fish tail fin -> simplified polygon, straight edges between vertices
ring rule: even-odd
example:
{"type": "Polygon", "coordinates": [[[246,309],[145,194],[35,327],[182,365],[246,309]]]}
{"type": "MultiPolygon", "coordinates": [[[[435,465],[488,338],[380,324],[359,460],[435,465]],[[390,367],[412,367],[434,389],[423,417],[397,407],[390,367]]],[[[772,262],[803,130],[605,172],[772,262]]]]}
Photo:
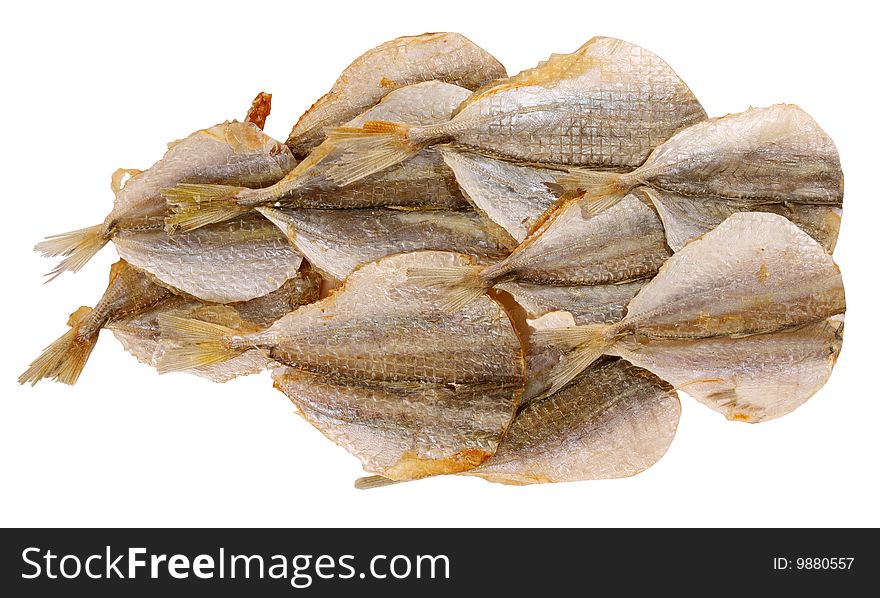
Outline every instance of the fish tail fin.
{"type": "Polygon", "coordinates": [[[188,232],[207,225],[226,221],[235,217],[248,210],[237,202],[237,195],[247,188],[237,186],[198,184],[181,184],[171,188],[165,188],[161,192],[167,203],[174,213],[166,218],[166,229],[170,232],[178,231],[183,232],[188,232]]]}
{"type": "Polygon", "coordinates": [[[181,371],[214,364],[229,360],[244,352],[246,349],[232,347],[232,338],[235,333],[233,329],[222,325],[168,314],[160,314],[159,319],[160,336],[163,352],[158,361],[157,368],[160,374],[175,371],[181,371]]]}
{"type": "Polygon", "coordinates": [[[614,172],[575,168],[571,168],[565,174],[558,177],[556,182],[564,189],[566,194],[572,196],[583,195],[587,201],[587,207],[589,215],[595,215],[611,207],[620,201],[631,188],[625,174],[614,172]]]}
{"type": "Polygon", "coordinates": [[[410,268],[407,273],[407,279],[429,288],[440,288],[447,292],[441,303],[442,307],[450,311],[456,311],[484,293],[490,285],[483,281],[479,275],[483,268],[465,266],[463,267],[433,268],[410,268]]]}
{"type": "Polygon", "coordinates": [[[602,355],[617,340],[613,336],[609,338],[608,332],[611,326],[604,324],[591,324],[569,327],[540,330],[534,332],[532,337],[535,342],[541,344],[561,346],[569,350],[560,359],[559,363],[551,369],[548,375],[549,388],[539,398],[547,397],[561,389],[602,355]]]}
{"type": "Polygon", "coordinates": [[[29,382],[32,386],[44,378],[51,378],[62,383],[72,385],[77,381],[98,339],[100,328],[89,334],[85,335],[81,334],[79,325],[86,316],[92,312],[92,308],[82,307],[71,315],[68,324],[72,327],[67,332],[47,347],[41,355],[30,364],[26,371],[19,376],[18,381],[21,385],[29,382]]]}
{"type": "Polygon", "coordinates": [[[65,256],[47,276],[51,277],[46,282],[53,280],[62,273],[66,271],[77,272],[109,241],[111,235],[108,227],[104,223],[94,226],[50,236],[35,245],[34,250],[45,257],[65,256]]]}
{"type": "Polygon", "coordinates": [[[379,488],[400,483],[400,480],[394,480],[378,475],[374,475],[370,476],[361,477],[355,480],[354,488],[363,490],[379,488]]]}
{"type": "Polygon", "coordinates": [[[346,127],[328,129],[328,138],[334,146],[343,149],[344,153],[338,163],[329,168],[327,174],[334,183],[340,186],[345,186],[402,162],[414,155],[433,140],[428,137],[415,142],[413,138],[426,137],[418,134],[422,128],[406,124],[381,121],[367,121],[360,128],[346,127]]]}

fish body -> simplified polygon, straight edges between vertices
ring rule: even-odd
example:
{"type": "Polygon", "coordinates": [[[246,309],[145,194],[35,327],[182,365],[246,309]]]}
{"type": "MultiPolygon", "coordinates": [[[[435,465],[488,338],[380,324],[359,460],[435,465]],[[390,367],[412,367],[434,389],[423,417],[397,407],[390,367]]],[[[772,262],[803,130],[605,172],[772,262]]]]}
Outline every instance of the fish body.
{"type": "Polygon", "coordinates": [[[117,251],[122,258],[153,276],[163,284],[206,301],[220,303],[229,303],[248,300],[265,295],[279,288],[289,279],[295,277],[303,258],[290,246],[285,237],[273,224],[255,213],[190,232],[170,235],[162,228],[145,231],[119,231],[113,239],[117,251]]]}
{"type": "Polygon", "coordinates": [[[806,401],[822,384],[791,384],[792,373],[807,380],[826,380],[839,350],[839,337],[834,327],[818,326],[830,318],[840,318],[846,309],[843,285],[838,267],[821,245],[784,217],[770,213],[744,212],[733,214],[714,230],[691,242],[667,261],[655,277],[628,303],[626,316],[617,323],[564,327],[539,333],[543,341],[570,348],[551,371],[549,395],[559,389],[603,353],[621,354],[661,376],[680,381],[689,367],[704,374],[709,389],[702,393],[705,399],[727,380],[743,379],[745,389],[764,384],[753,404],[744,392],[732,411],[724,401],[705,400],[730,416],[745,413],[747,422],[776,417],[806,401]],[[753,380],[732,373],[738,368],[749,371],[753,380]],[[677,364],[673,363],[677,355],[683,360],[677,364]],[[808,332],[786,334],[801,329],[808,332]],[[772,404],[764,399],[773,396],[772,404]]]}
{"type": "Polygon", "coordinates": [[[362,55],[344,70],[328,93],[318,100],[295,124],[286,143],[297,157],[303,158],[325,139],[324,128],[341,125],[376,104],[389,93],[402,87],[426,81],[441,81],[472,90],[489,81],[507,76],[504,67],[493,57],[461,34],[441,32],[402,37],[386,42],[362,55]]]}
{"type": "MultiPolygon", "coordinates": [[[[267,295],[246,301],[222,305],[212,304],[183,295],[176,295],[152,307],[125,317],[117,318],[109,322],[107,326],[124,348],[141,362],[156,368],[166,350],[170,347],[176,347],[174,339],[162,339],[159,323],[160,318],[171,316],[194,319],[205,322],[224,325],[241,332],[255,332],[268,326],[302,305],[319,300],[321,278],[315,271],[303,271],[276,290],[267,295]]],[[[225,382],[235,377],[258,373],[264,370],[272,364],[262,351],[253,349],[224,362],[191,368],[187,372],[217,382],[225,382]]]]}
{"type": "Polygon", "coordinates": [[[528,163],[606,168],[635,168],[643,162],[652,149],[680,130],[705,119],[707,115],[690,90],[664,61],[646,50],[617,39],[596,37],[571,54],[554,55],[536,67],[509,78],[491,82],[473,94],[447,123],[419,127],[410,123],[367,122],[359,130],[347,127],[331,131],[331,137],[350,149],[349,160],[335,167],[330,173],[339,184],[349,184],[403,160],[425,146],[446,142],[484,154],[528,163]]]}
{"type": "Polygon", "coordinates": [[[332,278],[343,280],[357,267],[395,253],[425,250],[450,251],[469,255],[482,262],[497,260],[506,256],[515,244],[506,234],[487,225],[479,215],[466,211],[406,211],[380,208],[370,209],[326,210],[257,208],[260,212],[279,227],[293,246],[315,267],[332,278]]]}
{"type": "Polygon", "coordinates": [[[146,171],[118,170],[112,177],[111,186],[115,195],[114,206],[102,224],[84,229],[50,237],[36,246],[37,251],[48,257],[66,256],[50,275],[56,276],[66,270],[77,271],[118,232],[125,231],[132,232],[161,229],[167,210],[166,201],[160,190],[182,183],[222,183],[257,186],[270,185],[283,177],[295,166],[295,160],[286,146],[268,136],[254,123],[232,121],[197,131],[184,139],[171,143],[164,157],[146,171]],[[128,178],[123,185],[122,180],[127,174],[128,178]]]}
{"type": "MultiPolygon", "coordinates": [[[[163,191],[174,213],[166,219],[170,230],[188,231],[212,223],[224,221],[257,207],[270,207],[280,204],[288,207],[338,209],[390,206],[424,209],[460,209],[468,206],[460,191],[453,173],[446,165],[441,155],[430,147],[406,161],[351,185],[340,187],[327,174],[345,156],[331,141],[325,141],[294,169],[274,185],[259,189],[230,185],[180,185],[163,191]]],[[[458,106],[470,93],[466,88],[438,81],[428,81],[392,91],[376,105],[348,122],[349,126],[359,126],[365,121],[387,118],[404,118],[412,122],[431,124],[447,120],[458,106]]]]}
{"type": "Polygon", "coordinates": [[[485,463],[464,473],[491,481],[518,485],[525,484],[617,478],[635,475],[651,466],[664,455],[676,432],[680,414],[679,400],[672,386],[645,370],[635,367],[622,359],[597,365],[581,374],[567,386],[549,397],[529,404],[518,413],[494,454],[485,463]]]}

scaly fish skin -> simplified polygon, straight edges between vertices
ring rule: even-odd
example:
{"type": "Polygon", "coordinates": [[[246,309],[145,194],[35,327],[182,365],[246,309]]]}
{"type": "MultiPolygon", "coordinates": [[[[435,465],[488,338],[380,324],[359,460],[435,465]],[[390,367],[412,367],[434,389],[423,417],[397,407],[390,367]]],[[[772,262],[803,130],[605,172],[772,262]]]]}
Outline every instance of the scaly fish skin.
{"type": "Polygon", "coordinates": [[[509,257],[488,267],[479,274],[486,286],[509,280],[538,284],[561,285],[583,285],[625,282],[652,276],[669,256],[662,224],[654,211],[634,196],[629,196],[615,206],[595,216],[589,214],[583,201],[574,200],[556,209],[539,229],[513,251],[509,257]]]}
{"type": "MultiPolygon", "coordinates": [[[[303,271],[270,294],[247,301],[220,305],[207,303],[188,296],[176,295],[151,308],[111,321],[107,326],[122,344],[125,350],[133,355],[141,362],[155,368],[169,346],[175,346],[173,339],[162,339],[159,323],[161,317],[171,315],[224,324],[243,331],[253,332],[268,326],[302,305],[316,301],[320,295],[321,278],[314,271],[303,271]]],[[[215,382],[225,382],[236,377],[262,372],[272,364],[261,351],[253,349],[227,361],[189,369],[187,373],[195,374],[215,382]]]]}
{"type": "Polygon", "coordinates": [[[670,385],[645,370],[633,366],[622,359],[597,365],[583,373],[569,385],[548,398],[531,403],[518,413],[493,456],[480,466],[464,473],[491,481],[517,485],[524,484],[617,478],[635,475],[651,466],[664,455],[676,432],[680,413],[678,396],[670,385]]]}
{"type": "Polygon", "coordinates": [[[744,112],[702,122],[680,132],[656,149],[641,168],[629,176],[651,186],[692,196],[715,196],[741,200],[747,203],[762,203],[779,202],[842,205],[843,179],[838,152],[833,142],[812,117],[795,105],[780,104],[764,108],[752,108],[744,112]]]}
{"type": "Polygon", "coordinates": [[[422,35],[402,37],[386,42],[362,55],[344,70],[330,91],[316,102],[294,126],[286,143],[296,156],[302,159],[325,139],[324,128],[339,126],[374,105],[390,92],[405,86],[431,80],[441,81],[472,90],[491,80],[507,76],[504,67],[492,56],[458,33],[427,33],[422,35]]]}
{"type": "Polygon", "coordinates": [[[207,301],[219,303],[229,303],[248,300],[265,295],[277,289],[296,274],[302,261],[301,256],[290,246],[285,237],[275,226],[258,215],[253,214],[193,231],[169,236],[163,229],[142,232],[121,231],[114,237],[114,243],[120,256],[136,267],[149,273],[165,285],[207,301]]]}
{"type": "Polygon", "coordinates": [[[659,339],[691,338],[766,333],[819,321],[845,311],[845,299],[840,271],[829,254],[814,240],[785,218],[773,213],[735,213],[714,230],[689,244],[687,254],[677,253],[666,262],[658,274],[629,304],[627,317],[614,328],[616,333],[631,332],[643,337],[659,339]]]}
{"type": "Polygon", "coordinates": [[[394,253],[424,250],[449,251],[469,255],[480,261],[491,261],[504,258],[516,244],[505,233],[485,224],[482,218],[473,212],[461,211],[406,211],[387,209],[314,210],[308,209],[277,210],[270,208],[256,209],[277,225],[286,235],[291,244],[314,266],[330,277],[342,280],[357,267],[394,253]]]}
{"type": "Polygon", "coordinates": [[[635,167],[640,165],[654,147],[682,129],[705,119],[705,112],[690,90],[663,60],[647,50],[620,40],[599,37],[591,40],[571,55],[555,55],[537,67],[489,85],[466,101],[448,127],[448,135],[458,145],[520,161],[546,164],[603,167],[635,167]]]}

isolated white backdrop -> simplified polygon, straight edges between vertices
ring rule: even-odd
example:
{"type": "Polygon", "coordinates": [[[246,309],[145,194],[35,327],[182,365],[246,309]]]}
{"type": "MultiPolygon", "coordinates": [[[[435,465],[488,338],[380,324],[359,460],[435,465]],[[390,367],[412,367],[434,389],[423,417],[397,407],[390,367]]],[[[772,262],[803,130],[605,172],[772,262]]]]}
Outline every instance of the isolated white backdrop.
{"type": "Polygon", "coordinates": [[[875,16],[839,3],[730,3],[721,11],[706,3],[629,2],[360,2],[122,3],[103,9],[76,3],[7,3],[1,10],[2,93],[3,297],[0,379],[0,526],[99,526],[533,526],[878,526],[878,515],[877,266],[878,223],[875,16]],[[444,30],[461,32],[497,56],[513,74],[556,52],[571,52],[595,34],[620,37],[656,52],[675,68],[713,116],[782,101],[798,103],[816,118],[838,144],[846,177],[846,207],[836,257],[844,273],[849,307],[843,351],[832,379],[809,403],[783,419],[756,425],[733,423],[683,395],[680,430],[667,456],[646,473],[623,480],[512,488],[467,478],[432,479],[364,493],[351,486],[361,471],[357,461],[309,426],[264,374],[219,385],[178,373],[161,377],[123,351],[113,336],[105,332],[75,388],[44,382],[34,388],[17,386],[16,377],[44,346],[64,332],[67,315],[81,305],[93,305],[103,291],[115,251],[109,246],[82,271],[44,286],[41,277],[52,265],[30,251],[40,237],[100,222],[112,203],[108,175],[118,167],[146,168],[161,156],[167,142],[226,119],[241,118],[260,89],[275,94],[267,131],[282,141],[299,115],[330,87],[339,72],[361,52],[396,36],[444,30]]]}

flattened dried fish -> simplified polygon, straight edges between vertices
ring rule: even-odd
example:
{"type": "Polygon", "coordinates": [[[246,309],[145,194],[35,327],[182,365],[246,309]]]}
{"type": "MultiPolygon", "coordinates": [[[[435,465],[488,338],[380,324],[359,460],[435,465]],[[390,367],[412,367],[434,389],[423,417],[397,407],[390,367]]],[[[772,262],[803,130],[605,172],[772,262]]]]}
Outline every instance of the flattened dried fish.
{"type": "MultiPolygon", "coordinates": [[[[328,170],[345,155],[331,143],[326,141],[277,184],[261,189],[229,185],[181,185],[163,192],[175,213],[166,220],[169,228],[185,231],[230,218],[259,206],[273,206],[280,201],[283,205],[307,208],[356,208],[386,206],[451,209],[466,207],[467,203],[460,193],[453,174],[436,151],[429,149],[407,161],[352,185],[342,188],[327,176],[328,170]]],[[[354,128],[366,121],[378,119],[401,119],[426,125],[447,121],[456,108],[470,93],[467,89],[438,81],[431,81],[402,88],[390,93],[377,105],[347,124],[354,128]]]]}
{"type": "Polygon", "coordinates": [[[259,333],[239,335],[227,328],[174,317],[160,318],[163,338],[182,340],[183,348],[166,351],[159,365],[161,371],[179,370],[224,361],[253,347],[264,349],[272,359],[286,365],[338,379],[437,384],[486,384],[516,388],[518,393],[522,386],[522,352],[519,341],[504,309],[488,296],[480,297],[458,312],[451,313],[440,306],[442,292],[411,283],[406,272],[413,267],[464,267],[470,262],[466,256],[443,252],[413,252],[390,256],[355,270],[342,287],[323,300],[300,308],[259,333]]]}
{"type": "Polygon", "coordinates": [[[754,335],[739,338],[723,337],[687,340],[636,340],[630,337],[622,339],[612,350],[634,363],[648,369],[731,420],[751,422],[765,421],[787,414],[802,404],[820,389],[830,376],[842,345],[843,321],[836,318],[774,333],[754,335]]]}
{"type": "Polygon", "coordinates": [[[502,227],[518,242],[522,242],[544,214],[559,200],[559,193],[553,189],[557,176],[564,175],[564,171],[533,167],[495,159],[468,151],[455,149],[451,146],[438,146],[445,162],[452,170],[461,189],[474,208],[491,221],[502,227]]]}
{"type": "Polygon", "coordinates": [[[655,149],[642,166],[629,173],[619,173],[573,170],[565,185],[588,191],[594,199],[594,212],[603,209],[640,184],[693,197],[726,198],[745,206],[776,203],[813,204],[841,207],[843,194],[843,178],[838,153],[832,140],[807,113],[794,105],[780,104],[764,108],[752,108],[744,112],[702,122],[681,131],[655,149]]]}
{"type": "Polygon", "coordinates": [[[390,254],[408,251],[427,250],[451,251],[469,255],[483,262],[504,258],[516,244],[502,231],[495,231],[484,223],[481,217],[472,212],[428,211],[416,212],[385,209],[318,210],[298,209],[283,211],[272,208],[257,208],[258,211],[278,226],[292,244],[312,265],[331,277],[341,281],[357,267],[390,254]]]}
{"type": "Polygon", "coordinates": [[[496,81],[479,90],[464,103],[448,123],[427,126],[387,121],[366,122],[361,128],[344,127],[331,131],[329,137],[349,149],[348,159],[334,166],[328,174],[340,185],[349,184],[404,160],[427,146],[447,141],[487,154],[528,163],[614,168],[631,168],[639,166],[653,148],[684,128],[705,119],[705,112],[691,92],[666,63],[650,52],[621,40],[599,37],[591,40],[572,54],[551,56],[547,61],[508,79],[496,81]]]}
{"type": "Polygon", "coordinates": [[[153,283],[147,275],[131,267],[124,261],[119,261],[111,267],[108,287],[94,309],[84,306],[72,313],[68,322],[71,329],[49,346],[19,378],[20,385],[29,382],[33,385],[43,378],[50,378],[66,384],[75,384],[98,339],[100,330],[113,320],[137,313],[166,300],[172,296],[171,291],[153,283]]]}
{"type": "Polygon", "coordinates": [[[838,237],[841,215],[840,208],[824,205],[785,203],[754,205],[745,205],[722,198],[702,197],[694,197],[648,187],[639,187],[635,193],[643,195],[653,203],[663,223],[668,244],[673,251],[678,251],[688,242],[710,231],[733,213],[743,211],[755,211],[776,213],[786,217],[824,246],[829,253],[833,251],[838,237]]]}
{"type": "Polygon", "coordinates": [[[535,319],[552,312],[564,311],[570,313],[577,324],[614,323],[623,318],[628,304],[648,280],[642,279],[633,282],[603,285],[583,285],[559,286],[541,285],[511,281],[497,284],[494,288],[510,293],[516,302],[524,308],[529,319],[535,319]]]}
{"type": "Polygon", "coordinates": [[[494,455],[478,467],[465,472],[494,482],[521,484],[591,480],[632,476],[648,468],[663,456],[674,438],[680,415],[680,404],[676,393],[671,386],[645,370],[633,366],[621,359],[590,368],[552,396],[530,404],[517,414],[494,455]]]}
{"type": "MultiPolygon", "coordinates": [[[[127,350],[143,362],[155,366],[158,358],[156,354],[159,342],[158,314],[168,313],[211,321],[220,321],[228,325],[253,331],[270,324],[299,306],[318,299],[321,281],[320,276],[308,271],[290,280],[274,293],[245,302],[223,306],[211,305],[187,296],[176,295],[171,289],[156,283],[151,276],[121,260],[111,267],[108,287],[94,309],[83,306],[71,315],[68,324],[71,329],[45,350],[19,379],[20,383],[35,383],[46,377],[67,384],[75,384],[98,339],[101,328],[111,329],[127,350]]],[[[245,358],[220,368],[214,366],[192,372],[214,379],[233,374],[252,373],[255,362],[265,369],[266,359],[255,350],[245,358]]]]}
{"type": "Polygon", "coordinates": [[[339,126],[377,103],[388,93],[405,86],[425,81],[442,81],[472,90],[491,80],[507,76],[505,69],[494,57],[462,35],[451,33],[426,33],[421,35],[402,37],[386,42],[362,55],[344,70],[330,91],[316,102],[299,120],[291,131],[287,144],[297,157],[303,158],[325,139],[324,128],[339,126]]]}
{"type": "Polygon", "coordinates": [[[434,475],[458,473],[480,465],[495,452],[501,437],[515,415],[518,389],[504,386],[487,385],[399,384],[385,382],[340,380],[291,368],[275,371],[275,385],[289,397],[308,421],[330,439],[360,459],[365,470],[395,481],[412,480],[434,475]]]}
{"type": "Polygon", "coordinates": [[[147,272],[164,284],[203,300],[218,303],[245,301],[265,295],[279,288],[289,279],[295,277],[303,258],[291,247],[286,238],[274,225],[256,213],[191,232],[170,236],[161,228],[144,231],[118,231],[114,238],[114,243],[120,256],[134,266],[147,272]]]}
{"type": "Polygon", "coordinates": [[[570,201],[553,211],[540,227],[505,259],[485,267],[454,270],[414,270],[412,277],[427,286],[447,289],[446,308],[456,309],[499,282],[512,281],[549,285],[600,285],[631,281],[652,276],[670,254],[666,244],[662,224],[654,210],[635,196],[631,195],[616,205],[593,217],[588,210],[589,204],[585,198],[570,201]]]}
{"type": "Polygon", "coordinates": [[[845,311],[844,290],[839,270],[830,255],[814,240],[785,218],[775,214],[746,212],[733,214],[713,231],[690,243],[667,261],[653,280],[644,286],[629,304],[626,317],[616,324],[577,326],[535,333],[573,349],[562,358],[554,373],[550,393],[561,388],[601,354],[611,351],[623,339],[630,337],[636,342],[674,341],[769,334],[820,322],[845,311]]]}
{"type": "MultiPolygon", "coordinates": [[[[265,296],[248,301],[223,305],[210,304],[184,296],[174,296],[151,308],[132,316],[111,321],[107,325],[126,350],[142,362],[155,368],[169,346],[176,347],[174,339],[167,339],[163,345],[159,327],[159,317],[170,315],[223,325],[238,331],[254,332],[272,324],[298,307],[316,301],[320,296],[321,277],[314,271],[303,271],[295,278],[289,280],[279,289],[265,296]]],[[[216,382],[225,382],[235,377],[258,373],[269,367],[270,361],[260,350],[252,349],[227,361],[194,368],[186,371],[216,382]]]]}
{"type": "Polygon", "coordinates": [[[66,256],[49,275],[53,278],[66,270],[77,271],[118,232],[161,228],[167,210],[166,201],[159,191],[183,183],[224,183],[260,187],[277,182],[294,167],[295,161],[287,147],[265,134],[256,124],[249,122],[226,122],[210,128],[197,131],[186,138],[169,144],[169,148],[164,157],[146,171],[119,169],[112,176],[111,187],[115,195],[114,207],[102,224],[53,236],[36,245],[35,250],[48,257],[66,256]],[[122,181],[126,174],[130,176],[123,186],[122,181]]]}

